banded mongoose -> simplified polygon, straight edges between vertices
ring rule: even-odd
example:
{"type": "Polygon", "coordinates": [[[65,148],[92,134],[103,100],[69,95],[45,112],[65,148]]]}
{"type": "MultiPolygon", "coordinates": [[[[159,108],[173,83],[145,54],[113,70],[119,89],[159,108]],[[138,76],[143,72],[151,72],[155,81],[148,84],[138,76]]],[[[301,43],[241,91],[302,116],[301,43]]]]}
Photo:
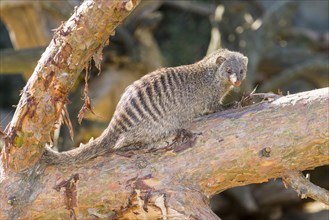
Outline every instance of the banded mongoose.
{"type": "Polygon", "coordinates": [[[146,75],[126,88],[117,106],[112,119],[108,126],[100,137],[76,149],[61,153],[55,152],[48,148],[44,155],[47,163],[54,164],[68,164],[81,163],[85,161],[118,149],[131,145],[143,146],[159,140],[187,127],[190,122],[195,118],[201,115],[214,112],[221,108],[221,102],[225,96],[233,86],[239,86],[246,76],[248,58],[238,52],[233,52],[226,49],[219,49],[194,64],[158,69],[146,75]]]}

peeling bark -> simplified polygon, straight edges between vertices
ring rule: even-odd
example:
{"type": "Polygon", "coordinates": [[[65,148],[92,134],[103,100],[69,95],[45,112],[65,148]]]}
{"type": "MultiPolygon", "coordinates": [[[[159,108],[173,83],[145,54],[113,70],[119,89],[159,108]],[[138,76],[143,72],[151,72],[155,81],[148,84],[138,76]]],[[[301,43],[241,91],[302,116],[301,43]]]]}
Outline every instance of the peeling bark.
{"type": "Polygon", "coordinates": [[[68,95],[82,70],[90,60],[94,54],[105,46],[111,33],[134,8],[140,2],[136,0],[120,1],[98,0],[93,1],[86,1],[78,8],[67,22],[57,29],[51,42],[39,61],[31,77],[22,92],[22,96],[10,125],[6,130],[7,135],[5,148],[2,152],[2,162],[4,166],[16,171],[21,171],[27,169],[36,163],[40,158],[43,152],[45,143],[52,143],[52,135],[57,121],[67,100],[68,95]]]}
{"type": "MultiPolygon", "coordinates": [[[[329,164],[328,138],[329,134],[328,119],[329,88],[316,90],[287,96],[275,100],[264,102],[240,109],[224,111],[197,119],[189,128],[196,138],[188,149],[175,153],[175,150],[160,150],[150,153],[146,153],[142,150],[133,152],[132,156],[122,156],[125,154],[113,154],[97,158],[79,166],[47,166],[46,161],[35,165],[27,172],[18,174],[1,172],[0,203],[0,219],[29,219],[38,218],[47,219],[68,218],[71,211],[67,210],[63,201],[67,197],[67,193],[59,193],[53,188],[61,183],[72,182],[74,175],[79,174],[79,181],[74,183],[77,191],[77,208],[72,208],[78,219],[85,219],[95,216],[116,219],[217,219],[207,204],[210,197],[229,188],[255,183],[265,182],[272,178],[278,178],[286,175],[288,171],[300,171],[324,165],[329,164]]],[[[166,141],[158,142],[152,147],[165,149],[166,141]]]]}

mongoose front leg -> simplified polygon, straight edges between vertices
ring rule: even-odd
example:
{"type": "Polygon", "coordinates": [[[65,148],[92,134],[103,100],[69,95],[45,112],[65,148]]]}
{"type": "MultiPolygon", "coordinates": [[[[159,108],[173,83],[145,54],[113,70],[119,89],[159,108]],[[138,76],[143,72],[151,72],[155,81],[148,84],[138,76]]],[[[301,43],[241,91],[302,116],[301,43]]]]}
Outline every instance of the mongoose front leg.
{"type": "Polygon", "coordinates": [[[191,138],[193,137],[194,133],[188,130],[184,129],[177,129],[176,132],[176,136],[173,138],[171,143],[167,142],[167,146],[164,148],[166,152],[167,151],[174,150],[174,148],[186,142],[191,138]]]}
{"type": "Polygon", "coordinates": [[[212,103],[207,106],[207,111],[206,109],[205,115],[207,114],[211,114],[216,112],[220,112],[228,109],[232,106],[227,106],[222,104],[218,101],[219,102],[212,103]]]}
{"type": "Polygon", "coordinates": [[[192,147],[196,140],[197,134],[185,129],[178,129],[176,135],[176,136],[171,144],[167,146],[167,150],[172,150],[176,153],[183,151],[191,147],[192,147]]]}
{"type": "Polygon", "coordinates": [[[178,129],[176,135],[176,136],[173,140],[173,142],[178,143],[183,143],[187,141],[191,138],[193,137],[194,133],[188,130],[184,129],[178,129]]]}

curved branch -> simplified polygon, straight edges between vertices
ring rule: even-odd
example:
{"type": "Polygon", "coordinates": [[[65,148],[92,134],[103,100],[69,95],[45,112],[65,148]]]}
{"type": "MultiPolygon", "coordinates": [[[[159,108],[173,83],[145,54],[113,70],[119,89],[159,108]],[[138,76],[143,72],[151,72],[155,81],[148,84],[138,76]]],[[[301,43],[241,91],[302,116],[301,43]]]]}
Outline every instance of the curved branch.
{"type": "Polygon", "coordinates": [[[286,175],[288,171],[312,169],[318,166],[329,164],[328,139],[329,131],[327,124],[329,117],[328,113],[329,88],[316,90],[282,97],[270,102],[263,102],[246,108],[226,111],[203,117],[195,121],[189,128],[194,133],[193,137],[181,145],[177,145],[173,150],[165,150],[166,142],[154,143],[153,147],[159,150],[153,152],[145,153],[145,149],[137,151],[114,154],[96,158],[79,166],[47,166],[46,162],[36,165],[25,174],[8,173],[2,176],[0,191],[0,219],[5,219],[24,210],[20,216],[30,219],[37,217],[58,218],[59,215],[67,219],[72,210],[82,218],[92,215],[98,215],[129,219],[137,215],[155,219],[161,218],[166,219],[177,217],[190,217],[201,218],[194,213],[200,213],[210,219],[214,219],[211,212],[202,205],[199,211],[197,204],[207,204],[210,197],[217,193],[232,187],[263,182],[286,175]],[[72,181],[74,176],[78,180],[73,187],[76,191],[66,187],[66,183],[72,181]],[[75,203],[66,204],[67,211],[62,201],[64,196],[65,201],[74,201],[75,203]],[[75,205],[80,209],[77,213],[75,205]],[[57,192],[54,187],[61,192],[57,192]]]}
{"type": "Polygon", "coordinates": [[[91,1],[86,1],[78,8],[67,22],[57,29],[51,42],[39,61],[33,73],[22,92],[22,96],[18,104],[16,111],[8,129],[6,129],[7,136],[6,141],[6,145],[2,153],[2,163],[11,169],[17,171],[21,171],[30,167],[39,160],[43,152],[45,144],[51,142],[56,123],[67,100],[68,95],[81,72],[96,52],[99,54],[102,49],[107,43],[109,35],[136,6],[140,0],[115,1],[103,0],[93,0],[91,1]]]}

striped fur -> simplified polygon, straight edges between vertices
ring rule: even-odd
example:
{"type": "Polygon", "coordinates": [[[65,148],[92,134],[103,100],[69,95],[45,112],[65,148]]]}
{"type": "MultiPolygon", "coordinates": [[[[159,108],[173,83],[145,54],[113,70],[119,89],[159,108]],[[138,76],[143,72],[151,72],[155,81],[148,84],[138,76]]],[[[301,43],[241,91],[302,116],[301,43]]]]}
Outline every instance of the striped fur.
{"type": "MultiPolygon", "coordinates": [[[[240,53],[221,49],[207,56],[199,62],[193,64],[176,67],[162,68],[146,75],[127,87],[118,104],[112,119],[108,127],[95,143],[84,146],[83,148],[60,154],[56,154],[56,159],[60,160],[60,155],[67,161],[68,160],[74,163],[86,160],[103,154],[110,151],[131,145],[145,145],[151,143],[174,133],[178,130],[186,127],[194,118],[207,113],[213,112],[220,109],[220,102],[232,87],[232,85],[240,85],[240,83],[246,76],[246,72],[248,59],[240,53]]],[[[55,159],[50,156],[52,152],[47,152],[48,160],[54,162],[55,159]]]]}

